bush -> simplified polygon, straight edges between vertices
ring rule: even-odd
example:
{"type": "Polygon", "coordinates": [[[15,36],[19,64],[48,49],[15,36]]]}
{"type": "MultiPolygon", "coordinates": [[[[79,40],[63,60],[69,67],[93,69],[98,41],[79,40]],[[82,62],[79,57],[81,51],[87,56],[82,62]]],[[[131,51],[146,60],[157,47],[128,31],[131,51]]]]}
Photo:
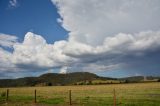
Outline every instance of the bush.
{"type": "Polygon", "coordinates": [[[50,82],[46,85],[48,86],[52,86],[52,83],[50,82]]]}
{"type": "Polygon", "coordinates": [[[129,83],[129,80],[125,80],[124,83],[129,83]]]}

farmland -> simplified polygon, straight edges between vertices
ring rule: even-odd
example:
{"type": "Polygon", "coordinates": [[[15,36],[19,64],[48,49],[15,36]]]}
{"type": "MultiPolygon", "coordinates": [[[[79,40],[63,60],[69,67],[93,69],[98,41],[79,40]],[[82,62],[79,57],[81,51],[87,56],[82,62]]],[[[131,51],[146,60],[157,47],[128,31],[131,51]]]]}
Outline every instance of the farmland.
{"type": "Polygon", "coordinates": [[[151,83],[139,83],[119,84],[98,85],[90,85],[62,86],[39,87],[27,87],[7,88],[0,88],[0,105],[3,106],[51,106],[55,105],[56,106],[65,106],[69,105],[69,90],[71,90],[72,106],[113,106],[114,101],[113,96],[114,95],[113,90],[115,89],[116,98],[116,102],[117,106],[159,106],[160,102],[160,83],[158,82],[153,82],[151,83]],[[34,103],[34,92],[35,88],[37,92],[37,103],[34,103]],[[9,97],[7,103],[6,100],[6,89],[9,89],[9,97]]]}

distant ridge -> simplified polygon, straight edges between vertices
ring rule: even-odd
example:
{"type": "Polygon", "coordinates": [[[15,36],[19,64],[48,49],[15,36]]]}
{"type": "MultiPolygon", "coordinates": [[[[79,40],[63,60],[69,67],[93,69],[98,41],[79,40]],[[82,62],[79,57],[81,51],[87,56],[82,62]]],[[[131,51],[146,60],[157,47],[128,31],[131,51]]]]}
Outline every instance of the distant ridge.
{"type": "Polygon", "coordinates": [[[0,87],[9,87],[26,86],[47,86],[47,85],[49,86],[54,85],[52,86],[61,85],[73,85],[73,84],[81,81],[85,81],[100,80],[111,80],[111,79],[115,80],[114,78],[102,77],[98,76],[95,74],[87,72],[75,72],[71,73],[62,74],[56,73],[48,73],[41,75],[38,77],[29,77],[14,79],[1,79],[0,82],[0,87]]]}
{"type": "Polygon", "coordinates": [[[0,79],[0,87],[12,87],[29,86],[54,86],[75,85],[98,84],[105,84],[122,83],[126,83],[139,82],[152,81],[160,81],[160,77],[156,77],[148,76],[150,77],[145,77],[145,81],[144,80],[144,76],[137,76],[122,78],[116,78],[104,77],[98,76],[95,74],[87,72],[75,72],[71,73],[62,74],[56,73],[48,73],[41,75],[38,77],[27,77],[15,79],[0,79]],[[96,83],[93,83],[94,82],[96,83]]]}

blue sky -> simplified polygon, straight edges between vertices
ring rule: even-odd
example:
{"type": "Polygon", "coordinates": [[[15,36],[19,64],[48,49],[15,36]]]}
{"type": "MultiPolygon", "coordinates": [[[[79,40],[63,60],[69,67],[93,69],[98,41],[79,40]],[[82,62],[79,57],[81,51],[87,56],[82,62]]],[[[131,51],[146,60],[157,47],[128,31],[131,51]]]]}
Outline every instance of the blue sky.
{"type": "Polygon", "coordinates": [[[52,4],[50,0],[39,0],[37,4],[37,0],[21,0],[17,1],[16,7],[10,6],[9,1],[10,0],[1,0],[0,3],[0,32],[3,33],[7,34],[14,35],[18,36],[19,40],[23,40],[25,34],[30,31],[36,33],[36,34],[40,34],[46,39],[48,43],[52,43],[55,41],[65,39],[67,38],[67,33],[56,20],[57,20],[58,17],[60,17],[55,6],[52,4]]]}
{"type": "Polygon", "coordinates": [[[160,76],[160,42],[160,20],[160,0],[154,0],[129,1],[121,0],[107,0],[103,1],[95,0],[55,0],[0,0],[0,78],[16,78],[28,76],[37,76],[44,73],[51,72],[61,73],[82,71],[86,71],[98,74],[98,75],[110,77],[122,77],[140,75],[149,75],[160,76]]]}

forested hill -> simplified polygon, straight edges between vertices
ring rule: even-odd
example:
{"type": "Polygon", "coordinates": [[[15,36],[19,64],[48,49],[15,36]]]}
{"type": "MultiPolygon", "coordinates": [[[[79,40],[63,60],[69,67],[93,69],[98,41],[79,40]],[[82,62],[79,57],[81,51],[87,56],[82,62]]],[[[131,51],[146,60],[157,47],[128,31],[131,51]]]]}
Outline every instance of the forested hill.
{"type": "Polygon", "coordinates": [[[98,76],[95,74],[87,72],[76,72],[72,73],[62,74],[54,73],[50,73],[44,74],[38,77],[29,77],[14,79],[1,79],[0,82],[0,87],[8,87],[25,86],[47,86],[47,85],[49,86],[54,85],[52,86],[57,85],[72,85],[78,82],[83,81],[101,80],[110,80],[114,78],[112,78],[102,77],[98,76]]]}
{"type": "Polygon", "coordinates": [[[28,86],[53,86],[74,85],[82,85],[99,84],[106,84],[123,83],[147,82],[151,82],[160,81],[160,77],[153,77],[151,76],[149,77],[137,76],[122,78],[116,78],[102,77],[92,73],[86,72],[75,72],[73,73],[62,74],[54,73],[50,73],[44,74],[38,77],[29,77],[14,79],[0,79],[0,87],[11,87],[28,86]]]}

